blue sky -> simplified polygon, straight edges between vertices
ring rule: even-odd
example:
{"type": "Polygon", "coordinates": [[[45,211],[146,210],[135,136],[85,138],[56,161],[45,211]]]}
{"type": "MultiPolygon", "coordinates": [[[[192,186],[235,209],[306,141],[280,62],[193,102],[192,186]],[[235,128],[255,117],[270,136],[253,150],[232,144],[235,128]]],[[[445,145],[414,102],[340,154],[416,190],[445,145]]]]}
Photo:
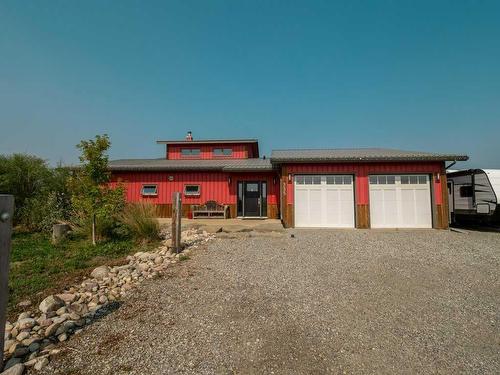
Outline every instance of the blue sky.
{"type": "Polygon", "coordinates": [[[500,2],[496,1],[215,1],[55,1],[21,1],[1,0],[0,5],[0,153],[29,152],[55,162],[74,163],[78,155],[75,144],[96,134],[108,133],[112,140],[111,158],[162,157],[163,149],[154,140],[182,138],[187,130],[192,130],[196,138],[256,137],[260,139],[262,152],[268,156],[272,148],[388,147],[415,150],[468,153],[472,160],[463,166],[500,168],[500,2]]]}

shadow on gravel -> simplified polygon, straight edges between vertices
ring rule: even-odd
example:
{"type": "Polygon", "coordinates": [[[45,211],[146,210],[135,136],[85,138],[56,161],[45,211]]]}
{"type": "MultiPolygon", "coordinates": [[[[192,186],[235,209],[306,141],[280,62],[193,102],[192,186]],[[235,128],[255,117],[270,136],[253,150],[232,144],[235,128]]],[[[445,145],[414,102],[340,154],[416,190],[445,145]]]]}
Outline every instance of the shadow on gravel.
{"type": "Polygon", "coordinates": [[[454,228],[461,229],[471,231],[483,232],[487,232],[500,233],[500,227],[491,225],[469,224],[455,224],[451,226],[454,228]]]}
{"type": "Polygon", "coordinates": [[[114,312],[120,308],[123,302],[113,301],[96,311],[90,318],[90,320],[91,320],[89,324],[93,324],[95,322],[101,319],[114,312]]]}

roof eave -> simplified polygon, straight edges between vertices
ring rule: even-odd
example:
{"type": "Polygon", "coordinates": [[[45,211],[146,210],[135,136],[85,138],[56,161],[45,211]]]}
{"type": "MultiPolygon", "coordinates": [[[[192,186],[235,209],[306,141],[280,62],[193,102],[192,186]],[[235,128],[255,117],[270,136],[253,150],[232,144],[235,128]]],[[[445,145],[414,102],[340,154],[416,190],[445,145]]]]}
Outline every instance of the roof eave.
{"type": "Polygon", "coordinates": [[[189,144],[206,144],[221,143],[219,144],[227,143],[225,144],[234,143],[258,143],[258,139],[231,139],[219,140],[216,139],[212,140],[194,140],[190,141],[186,140],[157,140],[156,143],[159,144],[164,144],[169,145],[180,144],[184,145],[189,144]]]}
{"type": "Polygon", "coordinates": [[[301,157],[289,158],[271,157],[271,163],[275,164],[292,163],[331,163],[354,162],[408,162],[431,161],[441,162],[450,161],[466,161],[470,158],[465,155],[451,155],[449,156],[445,155],[444,156],[414,157],[385,157],[387,158],[381,157],[371,158],[367,157],[339,158],[315,158],[301,157]]]}

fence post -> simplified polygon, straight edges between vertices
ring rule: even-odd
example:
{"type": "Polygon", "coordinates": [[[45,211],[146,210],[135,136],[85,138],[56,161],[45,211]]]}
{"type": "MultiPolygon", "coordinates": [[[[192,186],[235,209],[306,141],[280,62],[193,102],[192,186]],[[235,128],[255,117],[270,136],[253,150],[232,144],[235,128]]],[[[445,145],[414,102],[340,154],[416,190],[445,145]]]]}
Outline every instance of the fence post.
{"type": "Polygon", "coordinates": [[[10,257],[11,240],[14,205],[14,197],[11,195],[4,195],[0,194],[0,351],[0,372],[3,367],[3,356],[6,315],[6,310],[8,302],[8,276],[10,257]]]}
{"type": "Polygon", "coordinates": [[[181,247],[181,225],[182,209],[181,194],[178,192],[174,192],[172,195],[172,245],[178,255],[179,251],[180,253],[181,247]]]}

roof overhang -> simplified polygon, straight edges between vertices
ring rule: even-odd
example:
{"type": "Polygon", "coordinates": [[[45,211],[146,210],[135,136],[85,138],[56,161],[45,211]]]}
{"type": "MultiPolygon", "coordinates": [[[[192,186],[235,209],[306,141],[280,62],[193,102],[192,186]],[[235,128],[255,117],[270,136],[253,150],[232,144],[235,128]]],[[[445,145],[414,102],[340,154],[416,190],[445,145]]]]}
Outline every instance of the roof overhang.
{"type": "Polygon", "coordinates": [[[176,145],[203,144],[224,144],[247,143],[258,143],[258,139],[228,139],[220,140],[214,139],[212,140],[190,140],[192,141],[186,140],[157,140],[156,142],[157,144],[176,145]]]}
{"type": "Polygon", "coordinates": [[[356,163],[365,162],[369,163],[382,162],[411,162],[434,161],[438,162],[451,161],[466,161],[470,158],[466,155],[454,154],[446,154],[423,152],[406,151],[389,149],[354,149],[304,150],[296,149],[298,150],[277,150],[273,151],[270,159],[273,164],[296,163],[356,163]]]}

